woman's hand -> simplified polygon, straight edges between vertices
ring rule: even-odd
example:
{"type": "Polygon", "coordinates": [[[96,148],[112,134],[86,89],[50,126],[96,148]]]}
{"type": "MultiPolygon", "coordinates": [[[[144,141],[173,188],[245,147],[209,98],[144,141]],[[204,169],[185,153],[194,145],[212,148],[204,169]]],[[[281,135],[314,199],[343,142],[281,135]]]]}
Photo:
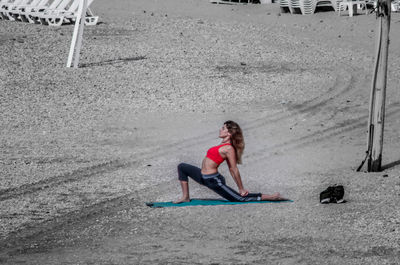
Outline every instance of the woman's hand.
{"type": "Polygon", "coordinates": [[[242,197],[244,197],[248,195],[249,193],[249,191],[245,189],[240,189],[239,192],[242,197]]]}

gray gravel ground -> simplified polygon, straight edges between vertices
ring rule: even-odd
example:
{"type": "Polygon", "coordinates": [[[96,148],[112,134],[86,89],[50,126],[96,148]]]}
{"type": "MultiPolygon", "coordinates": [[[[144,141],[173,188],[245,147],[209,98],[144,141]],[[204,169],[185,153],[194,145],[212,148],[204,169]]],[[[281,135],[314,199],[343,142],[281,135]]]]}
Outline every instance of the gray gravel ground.
{"type": "MultiPolygon", "coordinates": [[[[98,26],[85,28],[80,69],[66,69],[65,65],[73,26],[55,28],[0,20],[0,84],[2,92],[0,96],[0,146],[0,263],[9,264],[363,264],[398,264],[400,251],[398,201],[400,193],[399,154],[399,91],[397,87],[400,65],[396,59],[400,54],[395,48],[400,45],[399,14],[392,14],[384,162],[385,172],[369,174],[354,172],[364,155],[371,69],[375,34],[375,16],[338,17],[334,12],[320,12],[310,16],[279,14],[279,5],[213,5],[204,0],[146,0],[113,2],[98,0],[93,5],[93,11],[102,17],[98,26]],[[152,209],[143,204],[147,201],[169,201],[178,197],[179,189],[176,179],[176,165],[182,161],[198,165],[208,147],[218,142],[217,130],[226,119],[237,120],[244,130],[246,142],[244,164],[240,167],[246,188],[267,193],[279,191],[296,201],[290,204],[152,209]],[[340,205],[319,205],[318,193],[335,182],[345,185],[348,203],[340,205]]],[[[192,197],[216,197],[213,193],[200,186],[191,185],[192,197]]],[[[220,170],[233,185],[225,165],[220,170]]]]}

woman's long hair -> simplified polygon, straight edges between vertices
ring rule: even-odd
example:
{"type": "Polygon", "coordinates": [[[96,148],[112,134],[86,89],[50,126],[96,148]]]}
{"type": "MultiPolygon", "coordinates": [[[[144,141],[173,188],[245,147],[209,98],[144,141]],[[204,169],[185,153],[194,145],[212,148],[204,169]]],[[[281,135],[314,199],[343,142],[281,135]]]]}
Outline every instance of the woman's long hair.
{"type": "Polygon", "coordinates": [[[238,165],[242,163],[242,159],[241,159],[245,146],[245,144],[244,139],[242,131],[240,127],[236,122],[229,120],[224,123],[226,126],[228,130],[231,135],[231,143],[235,150],[238,165]]]}

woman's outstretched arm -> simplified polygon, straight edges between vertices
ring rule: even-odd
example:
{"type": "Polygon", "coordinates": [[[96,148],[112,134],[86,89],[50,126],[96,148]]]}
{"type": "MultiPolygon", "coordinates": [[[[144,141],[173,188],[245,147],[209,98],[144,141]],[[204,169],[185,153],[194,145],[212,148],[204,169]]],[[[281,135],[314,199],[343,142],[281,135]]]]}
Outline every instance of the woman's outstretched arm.
{"type": "Polygon", "coordinates": [[[241,196],[245,196],[248,195],[249,191],[245,189],[244,189],[241,178],[239,170],[237,166],[236,155],[234,148],[229,148],[227,151],[226,156],[227,154],[227,159],[226,159],[229,169],[231,175],[237,185],[239,192],[241,196]]]}

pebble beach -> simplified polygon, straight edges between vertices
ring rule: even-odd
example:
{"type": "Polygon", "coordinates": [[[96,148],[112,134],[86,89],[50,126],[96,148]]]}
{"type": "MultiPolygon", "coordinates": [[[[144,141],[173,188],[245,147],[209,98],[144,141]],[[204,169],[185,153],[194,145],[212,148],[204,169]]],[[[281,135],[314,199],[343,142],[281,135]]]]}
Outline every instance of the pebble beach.
{"type": "MultiPolygon", "coordinates": [[[[383,172],[371,173],[354,171],[365,156],[369,97],[376,36],[376,15],[372,14],[351,17],[324,10],[308,16],[280,12],[279,4],[215,5],[206,0],[95,0],[90,9],[100,17],[98,25],[85,27],[79,69],[65,68],[74,25],[55,27],[0,20],[0,125],[0,264],[340,264],[396,264],[400,262],[399,212],[400,180],[399,165],[400,91],[397,87],[400,71],[400,15],[392,12],[387,91],[383,172]],[[181,162],[199,165],[208,147],[219,143],[218,130],[225,120],[236,120],[243,129],[246,143],[243,164],[239,166],[244,184],[251,191],[269,193],[277,191],[295,202],[289,203],[237,206],[218,206],[151,209],[144,202],[176,200],[181,194],[175,167],[181,162]],[[344,184],[346,204],[319,204],[319,193],[332,184],[344,184]]],[[[192,198],[217,198],[211,191],[192,182],[190,186],[192,198]]],[[[224,163],[220,168],[229,185],[236,187],[224,163]]]]}

